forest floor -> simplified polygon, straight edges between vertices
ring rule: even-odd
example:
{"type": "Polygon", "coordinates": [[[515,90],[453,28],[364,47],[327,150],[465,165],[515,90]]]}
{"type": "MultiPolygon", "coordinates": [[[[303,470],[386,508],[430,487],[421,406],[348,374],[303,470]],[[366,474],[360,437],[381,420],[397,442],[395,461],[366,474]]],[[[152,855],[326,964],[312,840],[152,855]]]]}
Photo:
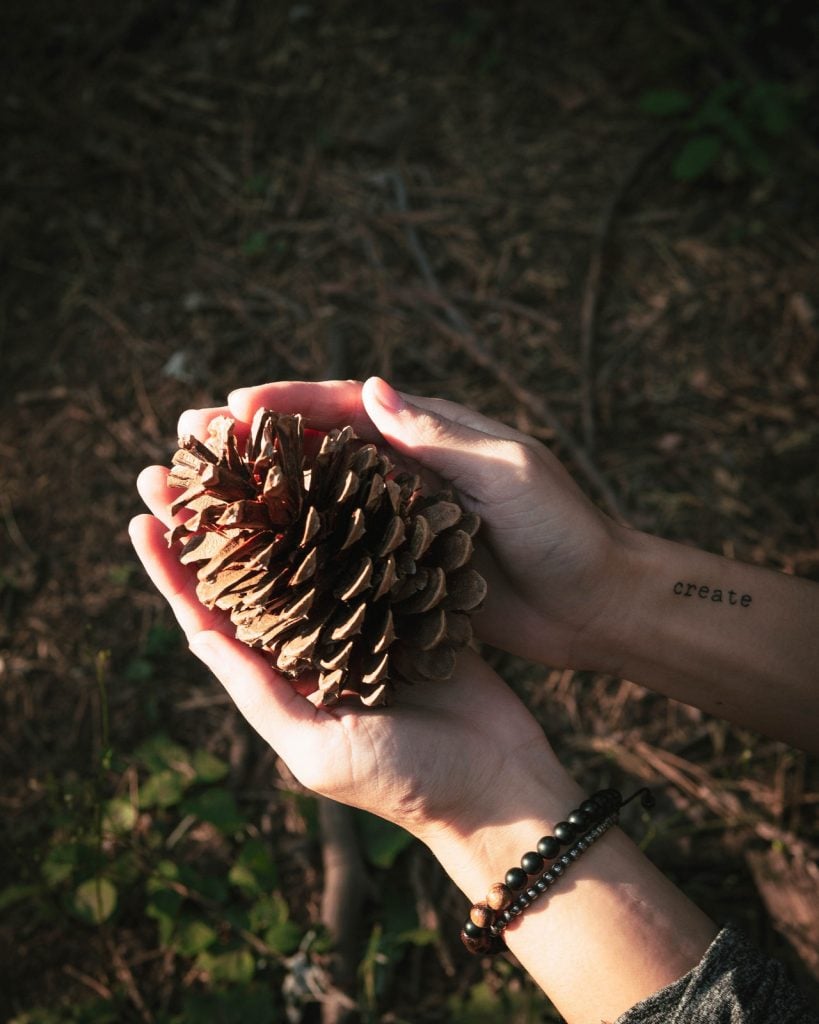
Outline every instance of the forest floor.
{"type": "MultiPolygon", "coordinates": [[[[819,18],[806,22],[793,3],[638,4],[434,3],[264,3],[259,0],[93,3],[73,8],[32,0],[2,14],[4,199],[0,220],[0,405],[0,680],[2,684],[0,1017],[20,1023],[316,1020],[329,946],[320,926],[321,832],[315,805],[228,705],[218,684],[195,664],[128,545],[127,523],[140,509],[133,482],[142,465],[169,462],[182,409],[221,404],[230,388],[268,380],[384,376],[401,389],[464,402],[547,442],[601,507],[642,529],[777,570],[819,580],[819,103],[819,18]]],[[[585,785],[651,783],[660,798],[651,824],[630,820],[652,858],[718,919],[737,921],[815,997],[819,991],[819,764],[802,753],[610,677],[540,667],[488,652],[542,720],[558,752],[585,785]]],[[[366,909],[355,1002],[363,1022],[556,1021],[548,1002],[513,964],[470,961],[457,940],[466,904],[418,845],[360,815],[354,821],[374,880],[366,909]]]]}

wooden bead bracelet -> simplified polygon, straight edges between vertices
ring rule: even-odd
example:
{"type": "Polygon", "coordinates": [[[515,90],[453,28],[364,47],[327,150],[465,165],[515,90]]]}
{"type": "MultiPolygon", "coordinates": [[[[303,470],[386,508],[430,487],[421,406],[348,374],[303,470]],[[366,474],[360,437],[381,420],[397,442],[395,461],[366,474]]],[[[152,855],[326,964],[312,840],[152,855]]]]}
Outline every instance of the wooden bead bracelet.
{"type": "Polygon", "coordinates": [[[640,795],[642,807],[651,808],[655,800],[647,788],[642,788],[623,801],[619,790],[605,789],[595,793],[554,826],[552,835],[543,836],[538,842],[536,850],[524,854],[518,867],[509,868],[503,882],[492,885],[485,899],[473,905],[459,937],[470,952],[477,955],[498,953],[507,948],[502,935],[505,928],[539,897],[557,883],[566,870],[595,842],[618,821],[621,808],[640,795]],[[564,853],[560,854],[561,847],[567,847],[564,853]]]}

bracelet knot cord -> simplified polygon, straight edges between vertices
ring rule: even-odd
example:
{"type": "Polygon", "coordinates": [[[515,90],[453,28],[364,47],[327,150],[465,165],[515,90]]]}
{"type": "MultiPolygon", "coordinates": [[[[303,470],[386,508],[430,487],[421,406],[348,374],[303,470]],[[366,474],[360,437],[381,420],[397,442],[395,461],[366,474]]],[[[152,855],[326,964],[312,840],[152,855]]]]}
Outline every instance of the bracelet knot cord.
{"type": "Polygon", "coordinates": [[[508,869],[503,881],[491,886],[485,899],[473,905],[460,934],[464,946],[474,955],[495,954],[507,949],[502,935],[507,926],[524,912],[531,904],[555,885],[567,869],[610,828],[618,822],[620,809],[639,796],[643,808],[652,808],[655,802],[651,791],[643,787],[624,800],[617,789],[604,789],[597,791],[553,827],[552,834],[543,836],[538,842],[535,850],[527,852],[521,857],[520,865],[508,869]]]}

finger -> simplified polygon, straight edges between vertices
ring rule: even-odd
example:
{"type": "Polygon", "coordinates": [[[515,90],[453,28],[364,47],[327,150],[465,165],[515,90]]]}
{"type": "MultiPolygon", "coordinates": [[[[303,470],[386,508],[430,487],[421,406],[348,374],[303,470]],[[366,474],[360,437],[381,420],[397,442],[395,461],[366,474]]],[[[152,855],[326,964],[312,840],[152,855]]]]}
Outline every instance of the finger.
{"type": "Polygon", "coordinates": [[[129,532],[133,546],[154,585],[168,602],[178,622],[188,638],[203,630],[216,630],[229,634],[234,631],[225,613],[208,609],[196,597],[196,577],[193,571],[180,563],[174,551],[168,548],[165,538],[164,524],[153,516],[141,515],[134,518],[129,525],[129,532]]]}
{"type": "MultiPolygon", "coordinates": [[[[509,426],[485,416],[457,403],[443,399],[420,396],[404,392],[399,392],[400,396],[417,408],[423,409],[442,418],[492,437],[524,443],[531,442],[531,438],[509,426]]],[[[363,387],[367,387],[367,381],[363,387]]]]}
{"type": "Polygon", "coordinates": [[[477,501],[496,490],[499,484],[499,470],[503,469],[505,478],[520,459],[520,446],[505,444],[503,439],[464,423],[453,421],[439,411],[442,407],[426,399],[424,406],[416,405],[379,378],[370,378],[362,387],[362,402],[372,421],[386,440],[400,453],[413,458],[452,482],[463,494],[477,501]]]}
{"type": "Polygon", "coordinates": [[[185,410],[180,416],[177,425],[177,434],[181,437],[187,434],[193,435],[200,440],[205,440],[208,436],[208,426],[212,420],[219,416],[227,416],[231,415],[230,411],[227,406],[185,410]]]}
{"type": "Polygon", "coordinates": [[[283,676],[274,670],[261,654],[222,632],[205,629],[191,637],[190,649],[213,673],[222,683],[245,719],[282,757],[298,777],[299,762],[310,754],[308,747],[319,740],[315,730],[324,722],[331,722],[332,718],[295,690],[283,676]]]}
{"type": "Polygon", "coordinates": [[[256,410],[261,407],[269,408],[281,413],[301,413],[305,418],[306,425],[314,429],[325,431],[335,427],[351,425],[358,436],[368,441],[379,441],[381,438],[361,404],[361,383],[355,381],[295,382],[281,381],[254,387],[237,389],[227,397],[231,415],[244,422],[250,422],[256,410]]]}
{"type": "Polygon", "coordinates": [[[178,521],[171,513],[170,508],[173,502],[182,492],[178,489],[171,488],[166,484],[169,471],[166,467],[154,465],[145,468],[139,475],[136,482],[138,493],[153,515],[163,523],[168,529],[178,521]]]}

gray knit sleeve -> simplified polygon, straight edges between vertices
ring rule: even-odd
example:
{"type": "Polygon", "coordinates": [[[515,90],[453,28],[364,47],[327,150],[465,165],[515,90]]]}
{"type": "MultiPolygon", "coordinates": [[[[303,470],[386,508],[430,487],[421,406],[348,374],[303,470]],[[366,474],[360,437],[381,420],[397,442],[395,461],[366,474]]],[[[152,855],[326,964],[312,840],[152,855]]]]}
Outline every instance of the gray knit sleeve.
{"type": "Polygon", "coordinates": [[[615,1024],[819,1024],[819,1015],[811,1009],[789,979],[782,965],[764,955],[751,944],[741,931],[729,926],[721,930],[696,967],[682,978],[633,1007],[618,1018],[615,1024]]]}

